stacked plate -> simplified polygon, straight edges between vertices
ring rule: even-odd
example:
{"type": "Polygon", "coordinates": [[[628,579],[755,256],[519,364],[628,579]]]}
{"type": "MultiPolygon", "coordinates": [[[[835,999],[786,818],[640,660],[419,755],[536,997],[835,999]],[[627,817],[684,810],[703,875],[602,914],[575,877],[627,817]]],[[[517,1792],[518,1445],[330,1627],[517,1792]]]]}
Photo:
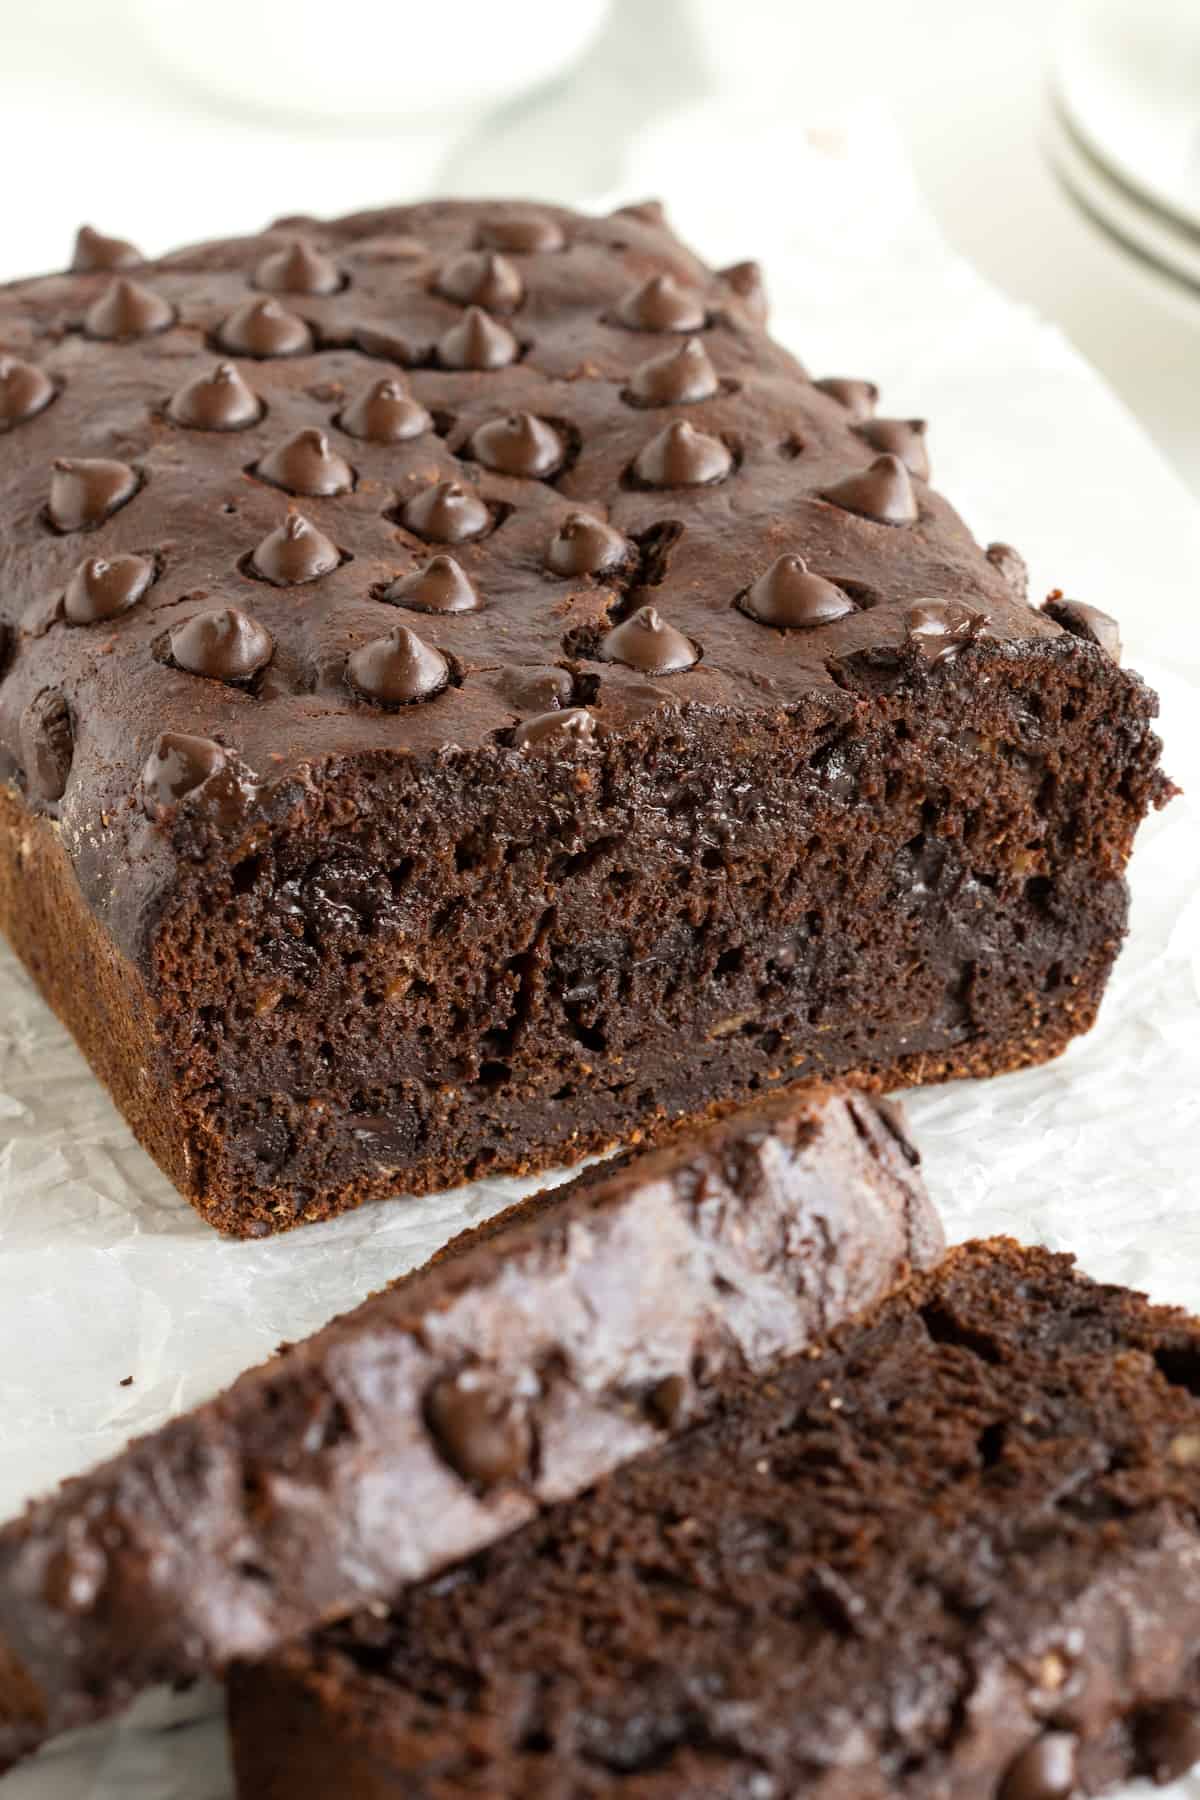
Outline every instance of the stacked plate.
{"type": "Polygon", "coordinates": [[[1056,57],[1048,146],[1056,171],[1074,202],[1152,279],[1200,307],[1200,7],[1195,0],[1076,0],[1066,10],[1056,57]]]}

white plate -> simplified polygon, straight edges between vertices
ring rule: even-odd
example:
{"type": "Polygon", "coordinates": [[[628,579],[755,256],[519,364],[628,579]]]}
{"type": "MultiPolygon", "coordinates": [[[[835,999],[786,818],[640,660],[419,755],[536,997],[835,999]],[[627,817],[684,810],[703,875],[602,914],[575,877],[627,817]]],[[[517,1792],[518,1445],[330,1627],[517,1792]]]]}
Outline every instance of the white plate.
{"type": "Polygon", "coordinates": [[[1200,315],[1200,238],[1114,180],[1104,167],[1094,159],[1058,108],[1051,106],[1043,134],[1046,151],[1068,196],[1119,252],[1128,272],[1144,286],[1149,284],[1156,297],[1194,322],[1200,315]]]}
{"type": "Polygon", "coordinates": [[[1133,190],[1132,196],[1159,208],[1200,237],[1200,9],[1195,0],[1074,0],[1065,10],[1055,62],[1056,87],[1064,113],[1093,156],[1106,165],[1110,175],[1133,190]]]}

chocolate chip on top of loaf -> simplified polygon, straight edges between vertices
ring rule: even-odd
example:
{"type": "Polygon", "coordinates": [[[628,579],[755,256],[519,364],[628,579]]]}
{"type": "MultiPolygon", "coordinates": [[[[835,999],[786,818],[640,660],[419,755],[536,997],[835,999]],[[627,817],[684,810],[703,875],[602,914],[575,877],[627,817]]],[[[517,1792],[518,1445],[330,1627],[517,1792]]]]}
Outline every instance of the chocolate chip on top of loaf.
{"type": "Polygon", "coordinates": [[[1011,1068],[1053,1054],[1090,1022],[1124,926],[1122,869],[1139,816],[1168,791],[1156,767],[1152,696],[1110,658],[1116,633],[1025,604],[1014,552],[986,553],[928,481],[937,432],[850,376],[816,381],[764,332],[764,281],[753,263],[714,272],[675,239],[655,206],[590,219],[547,205],[444,202],[277,227],[147,261],[122,240],[83,234],[72,271],[8,286],[0,305],[0,920],[158,1160],[210,1219],[227,1231],[273,1230],[394,1189],[425,1190],[489,1170],[534,1168],[818,1069],[892,1083],[1011,1068]],[[383,1113],[392,1121],[386,1156],[356,1122],[383,1113]],[[185,739],[215,748],[183,760],[162,746],[185,739]]]}

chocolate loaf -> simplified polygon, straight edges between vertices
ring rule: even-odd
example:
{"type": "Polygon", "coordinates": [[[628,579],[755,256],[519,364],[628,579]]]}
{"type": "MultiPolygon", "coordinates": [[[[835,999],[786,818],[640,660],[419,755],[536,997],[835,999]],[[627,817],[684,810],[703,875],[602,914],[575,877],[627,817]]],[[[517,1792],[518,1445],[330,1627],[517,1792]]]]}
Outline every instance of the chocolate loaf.
{"type": "Polygon", "coordinates": [[[235,1759],[243,1800],[458,1800],[583,1800],[616,1795],[659,1800],[1074,1800],[1139,1772],[1165,1782],[1200,1756],[1200,1322],[1082,1277],[1068,1258],[998,1240],[963,1247],[816,1355],[797,1357],[766,1381],[744,1377],[715,1417],[451,1572],[256,1669],[236,1669],[230,1687],[235,1759]]]}
{"type": "Polygon", "coordinates": [[[449,202],[277,227],[138,265],[131,246],[88,235],[71,271],[0,291],[0,923],[150,1150],[203,1215],[225,1232],[263,1234],[378,1196],[574,1158],[815,1072],[882,1087],[1011,1069],[1051,1057],[1091,1022],[1125,926],[1124,866],[1138,819],[1164,795],[1150,695],[1079,606],[1032,610],[1015,551],[981,548],[931,486],[924,422],[878,415],[869,381],[812,379],[765,334],[763,281],[752,263],[714,273],[677,242],[654,205],[589,219],[549,207],[449,202]]]}
{"type": "Polygon", "coordinates": [[[224,1395],[146,1438],[0,1528],[0,1768],[46,1736],[117,1710],[145,1686],[222,1668],[232,1656],[261,1656],[291,1637],[473,1552],[705,1412],[733,1369],[765,1369],[867,1306],[939,1252],[942,1238],[897,1115],[888,1106],[814,1087],[713,1126],[699,1138],[584,1174],[451,1245],[435,1262],[240,1380],[224,1395]]]}

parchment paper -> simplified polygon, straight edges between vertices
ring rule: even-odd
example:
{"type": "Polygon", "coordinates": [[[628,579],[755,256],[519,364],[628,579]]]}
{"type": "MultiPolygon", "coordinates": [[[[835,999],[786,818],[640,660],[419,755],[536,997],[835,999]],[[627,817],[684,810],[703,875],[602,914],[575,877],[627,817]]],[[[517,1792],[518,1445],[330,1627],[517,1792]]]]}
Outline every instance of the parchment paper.
{"type": "MultiPolygon", "coordinates": [[[[1130,419],[1055,333],[985,287],[940,241],[916,198],[898,145],[881,116],[865,111],[805,128],[791,117],[712,101],[640,143],[623,197],[668,193],[674,222],[715,262],[756,254],[767,266],[777,334],[817,373],[866,374],[881,382],[886,413],[929,415],[935,476],[982,537],[1014,540],[1030,558],[1035,596],[1057,585],[1120,616],[1130,662],[1160,689],[1170,772],[1200,796],[1200,515],[1130,419]]],[[[422,1259],[450,1234],[521,1192],[519,1184],[488,1182],[431,1200],[384,1205],[265,1244],[224,1244],[195,1219],[136,1145],[69,1041],[6,951],[0,955],[0,1513],[111,1451],[422,1259]]],[[[910,1101],[933,1189],[955,1237],[1000,1230],[1074,1249],[1088,1270],[1200,1308],[1200,812],[1187,796],[1144,828],[1133,867],[1134,927],[1095,1032],[1049,1069],[916,1095],[910,1101]]],[[[153,1696],[123,1724],[56,1747],[8,1781],[15,1800],[228,1800],[217,1693],[199,1689],[182,1700],[153,1696]]],[[[1200,1796],[1195,1778],[1161,1794],[1200,1796]]]]}

